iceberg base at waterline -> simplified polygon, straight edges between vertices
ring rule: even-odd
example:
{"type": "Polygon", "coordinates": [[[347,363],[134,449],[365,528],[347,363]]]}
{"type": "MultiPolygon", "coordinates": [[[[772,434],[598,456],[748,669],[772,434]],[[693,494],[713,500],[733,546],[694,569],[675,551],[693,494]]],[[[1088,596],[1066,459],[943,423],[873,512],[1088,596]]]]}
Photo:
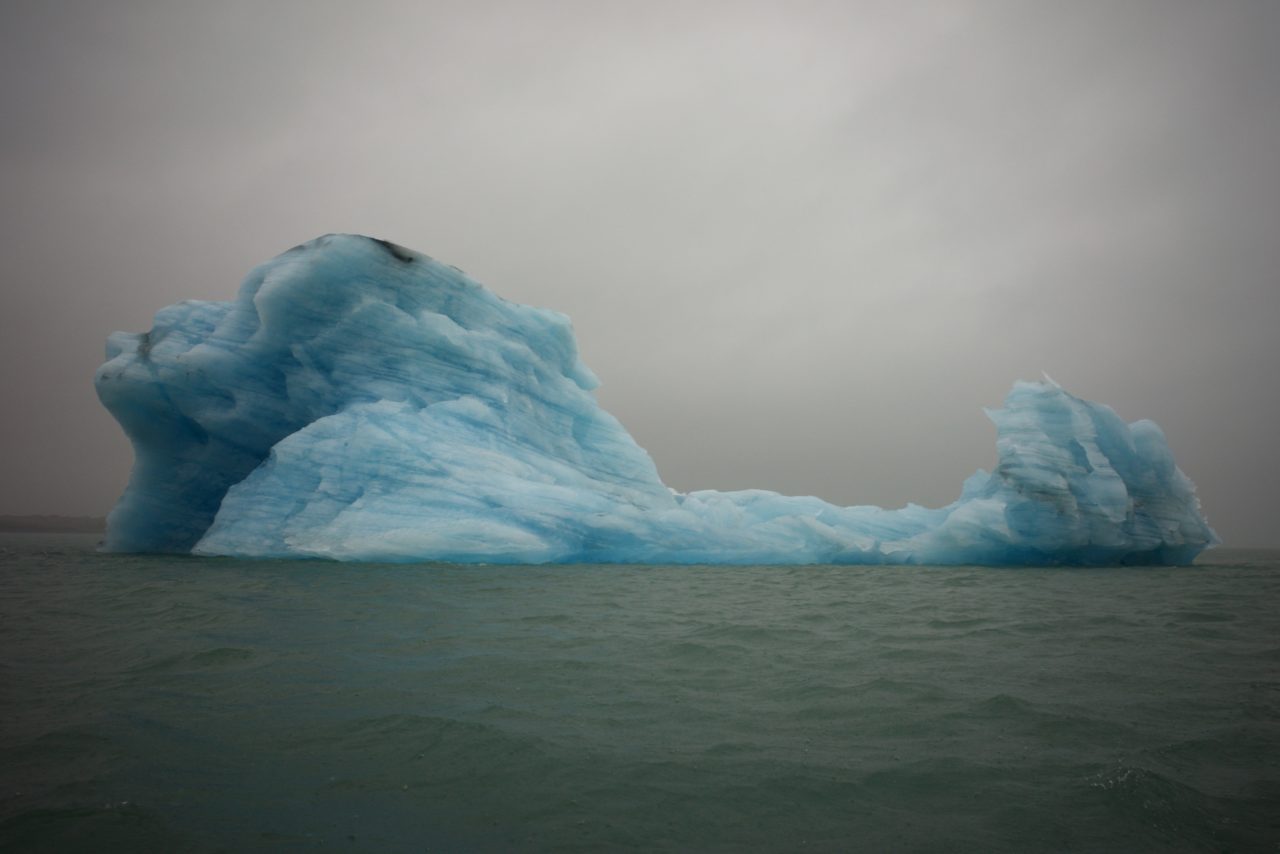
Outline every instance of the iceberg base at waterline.
{"type": "Polygon", "coordinates": [[[150,333],[113,333],[94,383],[100,398],[131,439],[136,457],[129,485],[109,517],[105,550],[398,562],[585,563],[1093,565],[1187,563],[1217,539],[1201,512],[1192,482],[1177,468],[1161,430],[1152,421],[1123,422],[1110,408],[1072,396],[1053,382],[1016,382],[1000,409],[987,412],[997,427],[998,465],[969,477],[956,501],[943,508],[851,506],[760,490],[676,492],[663,485],[651,458],[592,394],[598,381],[579,358],[569,319],[557,312],[506,302],[451,266],[387,242],[352,235],[327,235],[295,248],[251,271],[233,302],[181,302],[159,311],[150,333]]]}

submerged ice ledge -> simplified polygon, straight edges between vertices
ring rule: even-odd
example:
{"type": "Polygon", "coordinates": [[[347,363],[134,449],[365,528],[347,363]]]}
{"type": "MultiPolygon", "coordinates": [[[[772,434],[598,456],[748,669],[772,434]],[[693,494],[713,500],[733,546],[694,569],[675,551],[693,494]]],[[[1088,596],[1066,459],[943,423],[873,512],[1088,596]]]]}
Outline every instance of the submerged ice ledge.
{"type": "Polygon", "coordinates": [[[382,561],[800,564],[1182,564],[1218,540],[1202,515],[1192,482],[1177,468],[1162,433],[1151,420],[1126,424],[1108,407],[1074,397],[1050,381],[1014,384],[1001,409],[987,412],[998,428],[996,469],[970,476],[956,501],[944,508],[839,507],[812,497],[789,497],[762,490],[677,494],[664,485],[648,455],[594,398],[595,377],[579,359],[569,320],[559,313],[506,302],[450,266],[381,240],[333,234],[295,248],[253,270],[233,302],[183,302],[161,310],[150,333],[112,335],[94,386],[132,441],[136,459],[129,485],[109,517],[106,550],[382,561]]]}

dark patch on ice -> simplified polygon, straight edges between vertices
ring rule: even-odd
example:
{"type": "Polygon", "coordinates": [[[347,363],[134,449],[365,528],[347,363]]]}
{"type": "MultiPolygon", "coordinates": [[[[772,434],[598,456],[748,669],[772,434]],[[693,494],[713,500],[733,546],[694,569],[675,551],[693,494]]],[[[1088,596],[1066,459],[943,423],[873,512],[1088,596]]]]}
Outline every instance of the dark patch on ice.
{"type": "Polygon", "coordinates": [[[374,238],[369,238],[398,260],[405,263],[410,263],[415,260],[414,255],[408,250],[395,244],[385,240],[374,238]]]}
{"type": "Polygon", "coordinates": [[[297,252],[313,251],[329,244],[335,235],[331,234],[326,234],[306,242],[298,244],[292,247],[283,254],[291,254],[297,252]]]}

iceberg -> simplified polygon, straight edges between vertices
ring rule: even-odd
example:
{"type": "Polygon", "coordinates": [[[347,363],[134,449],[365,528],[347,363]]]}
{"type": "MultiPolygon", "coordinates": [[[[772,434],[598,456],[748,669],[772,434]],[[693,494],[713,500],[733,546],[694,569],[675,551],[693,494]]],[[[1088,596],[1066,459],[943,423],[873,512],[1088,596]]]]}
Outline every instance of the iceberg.
{"type": "Polygon", "coordinates": [[[569,319],[558,312],[507,302],[449,265],[384,241],[353,235],[327,235],[295,248],[252,270],[233,302],[182,302],[159,311],[149,333],[113,333],[94,383],[99,397],[130,438],[136,458],[129,484],[108,519],[106,551],[363,561],[492,563],[935,564],[1022,565],[1185,564],[1218,539],[1203,516],[1192,482],[1178,468],[1161,431],[1152,421],[1123,422],[1109,407],[1076,398],[1050,380],[1015,383],[1000,409],[987,412],[997,429],[998,465],[969,477],[955,502],[942,508],[840,507],[814,497],[791,497],[764,490],[675,492],[664,485],[651,458],[593,397],[598,380],[580,360],[569,319]]]}

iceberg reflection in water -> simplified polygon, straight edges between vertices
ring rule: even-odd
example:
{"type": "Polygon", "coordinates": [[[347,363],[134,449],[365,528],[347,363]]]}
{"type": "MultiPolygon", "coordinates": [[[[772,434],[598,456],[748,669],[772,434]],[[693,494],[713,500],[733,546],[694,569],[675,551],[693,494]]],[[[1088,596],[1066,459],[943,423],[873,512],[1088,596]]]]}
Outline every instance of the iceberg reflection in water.
{"type": "Polygon", "coordinates": [[[149,334],[114,333],[94,382],[100,398],[131,438],[137,458],[129,486],[109,518],[109,551],[386,561],[794,564],[1058,564],[1187,563],[1217,539],[1202,515],[1192,482],[1177,468],[1160,429],[1150,420],[1126,424],[1108,407],[1076,398],[1052,382],[1016,383],[1000,409],[988,413],[998,428],[998,465],[968,478],[957,501],[943,508],[839,507],[813,497],[789,497],[762,490],[674,492],[663,484],[650,457],[593,397],[597,380],[579,358],[569,319],[557,312],[506,302],[449,265],[380,240],[332,234],[295,248],[251,271],[234,302],[183,302],[159,311],[149,334]]]}

